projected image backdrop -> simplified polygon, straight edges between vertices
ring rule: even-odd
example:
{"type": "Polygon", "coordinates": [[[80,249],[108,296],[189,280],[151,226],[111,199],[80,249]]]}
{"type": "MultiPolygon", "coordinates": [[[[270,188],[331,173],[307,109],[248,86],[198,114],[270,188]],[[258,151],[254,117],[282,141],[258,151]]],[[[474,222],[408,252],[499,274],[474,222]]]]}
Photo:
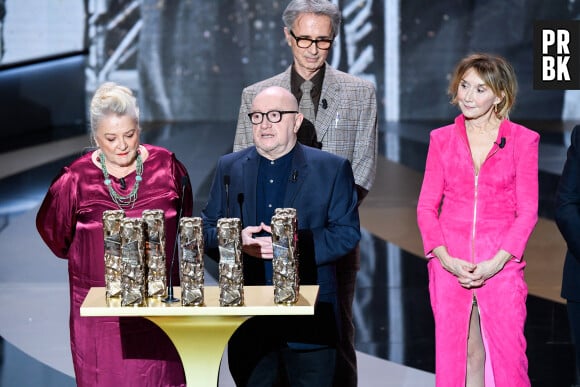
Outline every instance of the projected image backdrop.
{"type": "MultiPolygon", "coordinates": [[[[236,119],[242,87],[283,71],[292,61],[282,30],[281,14],[287,2],[283,0],[199,0],[177,1],[142,0],[68,0],[50,1],[22,0],[0,0],[0,16],[4,15],[2,22],[3,51],[0,66],[87,49],[86,90],[90,95],[102,81],[115,80],[138,91],[145,121],[232,121],[236,119]]],[[[539,120],[580,119],[580,99],[577,92],[533,90],[533,26],[535,20],[566,20],[580,18],[580,2],[564,0],[527,0],[506,2],[501,0],[331,0],[339,5],[343,13],[343,26],[329,58],[331,65],[375,83],[379,100],[379,118],[398,120],[447,120],[457,112],[448,102],[446,85],[454,64],[464,55],[477,51],[487,51],[505,56],[515,67],[521,89],[512,119],[539,120]]]]}
{"type": "Polygon", "coordinates": [[[81,52],[84,48],[85,12],[83,1],[75,0],[43,1],[33,0],[0,0],[0,20],[3,51],[0,57],[0,65],[12,65],[24,62],[39,60],[73,52],[81,52]]]}

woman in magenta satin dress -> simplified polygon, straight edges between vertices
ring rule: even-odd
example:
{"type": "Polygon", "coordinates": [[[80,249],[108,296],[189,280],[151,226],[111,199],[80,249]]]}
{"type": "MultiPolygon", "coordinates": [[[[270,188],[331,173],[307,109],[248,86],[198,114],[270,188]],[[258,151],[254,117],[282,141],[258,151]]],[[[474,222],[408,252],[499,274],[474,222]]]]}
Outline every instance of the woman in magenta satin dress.
{"type": "Polygon", "coordinates": [[[525,262],[523,256],[526,244],[537,221],[538,195],[538,134],[509,120],[508,114],[514,103],[517,90],[516,76],[510,64],[500,57],[484,54],[473,54],[460,61],[450,81],[449,94],[462,113],[451,124],[431,132],[425,172],[417,209],[418,223],[428,261],[430,299],[435,321],[436,359],[436,386],[497,386],[514,387],[531,385],[527,374],[526,341],[524,335],[527,289],[524,277],[525,262]]]}
{"type": "MultiPolygon", "coordinates": [[[[169,266],[175,240],[179,207],[183,203],[182,216],[191,216],[193,201],[186,169],[176,158],[174,154],[163,148],[140,144],[139,112],[135,97],[128,88],[110,82],[102,85],[93,96],[90,109],[92,135],[98,148],[94,151],[84,155],[62,170],[52,183],[37,215],[37,228],[44,241],[57,257],[68,259],[70,294],[70,338],[77,386],[185,386],[185,378],[179,355],[170,340],[160,328],[144,318],[80,317],[80,306],[90,288],[105,286],[104,248],[102,216],[104,210],[123,209],[128,217],[140,217],[144,209],[161,209],[165,212],[166,254],[169,266]]],[[[178,275],[174,273],[174,284],[178,283],[178,275]]]]}

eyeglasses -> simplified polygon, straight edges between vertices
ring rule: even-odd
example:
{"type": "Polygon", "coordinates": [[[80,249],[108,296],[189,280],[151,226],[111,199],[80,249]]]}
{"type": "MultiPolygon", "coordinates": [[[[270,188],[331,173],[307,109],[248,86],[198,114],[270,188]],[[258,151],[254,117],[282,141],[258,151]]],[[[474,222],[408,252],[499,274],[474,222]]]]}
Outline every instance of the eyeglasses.
{"type": "Polygon", "coordinates": [[[256,125],[261,124],[265,115],[270,123],[277,123],[281,121],[284,114],[295,113],[300,113],[297,111],[283,111],[273,110],[265,113],[259,112],[254,112],[247,114],[253,124],[256,125]]]}
{"type": "Polygon", "coordinates": [[[303,48],[308,48],[314,43],[318,49],[325,50],[329,50],[332,45],[334,39],[312,39],[301,37],[297,37],[290,29],[290,34],[295,40],[298,47],[303,48]]]}

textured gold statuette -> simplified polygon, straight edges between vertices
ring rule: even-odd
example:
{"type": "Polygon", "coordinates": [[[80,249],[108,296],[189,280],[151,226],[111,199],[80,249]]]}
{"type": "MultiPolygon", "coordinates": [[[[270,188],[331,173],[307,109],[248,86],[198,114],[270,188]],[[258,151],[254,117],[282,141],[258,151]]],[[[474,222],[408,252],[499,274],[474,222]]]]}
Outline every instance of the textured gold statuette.
{"type": "Polygon", "coordinates": [[[180,220],[179,230],[180,246],[180,279],[182,292],[181,301],[183,306],[199,306],[204,304],[204,264],[203,259],[204,251],[203,228],[203,223],[201,217],[185,217],[180,220]]]}
{"type": "Polygon", "coordinates": [[[299,295],[299,261],[297,241],[297,219],[296,210],[292,208],[277,208],[271,222],[273,250],[273,274],[274,296],[274,302],[278,304],[292,304],[297,302],[299,295]]]}
{"type": "Polygon", "coordinates": [[[150,210],[144,210],[142,214],[142,218],[144,225],[146,248],[145,263],[147,270],[147,297],[165,297],[167,289],[166,262],[166,252],[165,248],[166,244],[165,223],[164,211],[159,209],[154,209],[150,210]]]}
{"type": "Polygon", "coordinates": [[[105,210],[103,214],[104,250],[105,277],[106,297],[121,297],[121,283],[122,279],[121,270],[121,237],[120,233],[121,223],[121,219],[125,217],[124,210],[105,210]]]}
{"type": "Polygon", "coordinates": [[[121,306],[143,306],[146,302],[146,293],[145,250],[144,225],[141,218],[123,218],[121,221],[121,263],[122,281],[121,306]]]}
{"type": "Polygon", "coordinates": [[[220,257],[219,268],[220,306],[239,306],[244,304],[243,273],[243,269],[241,235],[241,221],[237,218],[220,218],[217,224],[217,232],[220,257]]]}

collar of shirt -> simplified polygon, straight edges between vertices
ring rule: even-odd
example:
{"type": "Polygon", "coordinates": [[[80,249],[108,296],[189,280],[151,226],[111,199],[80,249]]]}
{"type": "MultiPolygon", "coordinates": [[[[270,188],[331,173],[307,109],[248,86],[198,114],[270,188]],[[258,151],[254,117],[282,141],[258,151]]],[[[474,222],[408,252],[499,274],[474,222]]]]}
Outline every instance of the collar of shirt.
{"type": "MultiPolygon", "coordinates": [[[[313,87],[311,91],[311,96],[314,106],[316,115],[319,103],[321,96],[322,87],[324,78],[326,65],[325,65],[309,80],[313,83],[313,87]]],[[[296,71],[294,66],[292,66],[290,83],[291,89],[292,94],[296,97],[297,101],[300,101],[302,97],[302,92],[300,88],[301,84],[305,81],[296,71]]]]}
{"type": "Polygon", "coordinates": [[[256,204],[257,216],[257,223],[263,222],[269,225],[275,209],[283,207],[286,188],[291,175],[292,162],[295,150],[295,146],[289,153],[276,160],[269,160],[261,156],[258,169],[257,182],[257,199],[256,204]]]}

